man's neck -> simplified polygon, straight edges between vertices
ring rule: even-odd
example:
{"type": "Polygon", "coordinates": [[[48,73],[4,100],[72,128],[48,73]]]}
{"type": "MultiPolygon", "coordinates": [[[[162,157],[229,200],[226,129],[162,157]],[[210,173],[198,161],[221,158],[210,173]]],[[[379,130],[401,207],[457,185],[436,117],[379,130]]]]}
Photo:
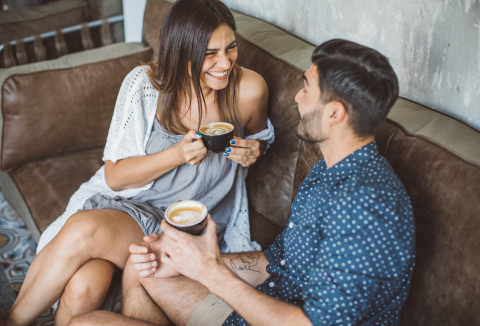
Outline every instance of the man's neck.
{"type": "Polygon", "coordinates": [[[353,136],[347,137],[334,137],[318,144],[319,147],[324,157],[327,169],[335,165],[360,148],[365,146],[369,144],[374,141],[374,136],[370,136],[360,139],[352,135],[353,136]]]}

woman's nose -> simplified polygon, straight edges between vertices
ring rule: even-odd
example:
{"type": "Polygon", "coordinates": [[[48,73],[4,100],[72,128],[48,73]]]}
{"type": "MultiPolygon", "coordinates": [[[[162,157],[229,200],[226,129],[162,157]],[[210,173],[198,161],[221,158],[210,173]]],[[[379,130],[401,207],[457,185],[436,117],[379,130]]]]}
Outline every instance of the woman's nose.
{"type": "Polygon", "coordinates": [[[227,70],[230,68],[231,63],[227,55],[221,55],[220,54],[219,59],[217,62],[218,66],[219,66],[224,69],[227,70]]]}

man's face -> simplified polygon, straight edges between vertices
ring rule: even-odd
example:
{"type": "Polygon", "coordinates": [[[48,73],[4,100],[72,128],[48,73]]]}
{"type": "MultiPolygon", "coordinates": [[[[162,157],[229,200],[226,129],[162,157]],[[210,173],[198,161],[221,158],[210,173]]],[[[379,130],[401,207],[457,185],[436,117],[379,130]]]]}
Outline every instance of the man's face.
{"type": "Polygon", "coordinates": [[[300,115],[300,120],[296,129],[296,136],[303,140],[310,143],[319,143],[328,140],[324,132],[326,129],[324,125],[326,121],[324,121],[323,116],[325,112],[325,105],[320,97],[321,93],[319,85],[319,79],[317,67],[316,65],[312,64],[308,70],[304,74],[304,87],[295,95],[295,100],[298,105],[298,111],[300,115]]]}

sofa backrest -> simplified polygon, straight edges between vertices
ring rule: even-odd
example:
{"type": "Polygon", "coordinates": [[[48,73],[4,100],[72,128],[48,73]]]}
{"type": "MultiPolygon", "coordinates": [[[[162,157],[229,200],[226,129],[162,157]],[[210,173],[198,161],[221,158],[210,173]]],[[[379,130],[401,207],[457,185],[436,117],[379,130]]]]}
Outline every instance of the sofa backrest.
{"type": "MultiPolygon", "coordinates": [[[[402,181],[413,203],[416,225],[417,255],[409,296],[402,312],[402,325],[473,325],[480,324],[478,305],[480,301],[480,257],[477,253],[480,248],[480,133],[461,122],[403,98],[399,98],[385,122],[375,136],[381,154],[387,158],[402,181]]],[[[250,169],[247,182],[250,208],[277,225],[284,226],[288,218],[290,205],[301,182],[312,167],[322,156],[316,147],[299,141],[293,132],[298,120],[293,96],[302,86],[301,74],[309,67],[313,46],[272,25],[249,16],[234,11],[237,27],[237,38],[239,54],[238,63],[261,74],[265,79],[270,90],[269,107],[269,116],[276,130],[276,141],[263,157],[250,169]]],[[[143,33],[144,39],[152,48],[156,50],[162,20],[171,4],[164,0],[148,0],[143,33]]]]}
{"type": "Polygon", "coordinates": [[[134,43],[119,43],[101,48],[65,56],[59,59],[9,68],[0,70],[0,102],[2,113],[0,117],[0,167],[3,172],[28,162],[59,154],[104,146],[119,89],[125,76],[134,68],[151,57],[151,49],[142,44],[134,43]]]}

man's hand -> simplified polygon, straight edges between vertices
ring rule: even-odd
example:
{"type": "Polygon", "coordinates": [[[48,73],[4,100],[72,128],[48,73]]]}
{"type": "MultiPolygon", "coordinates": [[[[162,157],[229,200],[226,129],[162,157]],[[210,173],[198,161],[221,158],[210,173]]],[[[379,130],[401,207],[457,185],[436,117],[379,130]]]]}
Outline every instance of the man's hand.
{"type": "Polygon", "coordinates": [[[183,275],[200,283],[209,288],[209,280],[214,280],[216,275],[223,270],[232,273],[224,264],[220,256],[220,251],[217,243],[216,224],[209,214],[207,218],[208,221],[205,233],[201,236],[193,236],[187,233],[177,230],[164,221],[160,224],[165,236],[163,239],[164,243],[161,258],[161,263],[183,275]]]}
{"type": "Polygon", "coordinates": [[[143,238],[144,242],[131,245],[129,249],[131,253],[131,258],[134,263],[134,269],[138,271],[140,277],[166,278],[180,275],[178,272],[160,263],[160,257],[163,251],[163,234],[155,233],[143,238]]]}

